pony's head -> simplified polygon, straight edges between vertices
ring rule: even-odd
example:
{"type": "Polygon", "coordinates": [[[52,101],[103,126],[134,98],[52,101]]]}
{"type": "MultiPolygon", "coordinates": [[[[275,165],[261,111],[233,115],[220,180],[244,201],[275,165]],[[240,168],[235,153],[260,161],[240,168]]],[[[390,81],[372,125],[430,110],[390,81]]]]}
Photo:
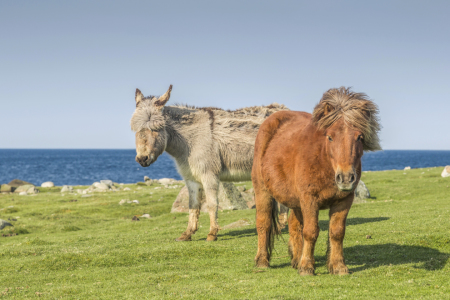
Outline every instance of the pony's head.
{"type": "Polygon", "coordinates": [[[165,128],[166,122],[163,113],[164,105],[168,102],[172,88],[171,84],[168,90],[164,95],[158,97],[152,96],[144,97],[140,90],[136,89],[135,99],[136,101],[136,109],[131,119],[131,128],[136,134],[136,160],[141,166],[146,167],[156,161],[157,157],[165,151],[167,144],[167,132],[165,128]]]}
{"type": "Polygon", "coordinates": [[[361,168],[361,158],[364,151],[372,151],[381,150],[379,143],[378,133],[381,127],[378,119],[378,108],[365,94],[352,92],[349,88],[341,87],[328,90],[314,109],[312,121],[323,133],[323,137],[326,145],[326,152],[330,160],[335,173],[335,181],[338,187],[342,191],[351,191],[356,187],[356,183],[361,174],[358,173],[361,168]]]}

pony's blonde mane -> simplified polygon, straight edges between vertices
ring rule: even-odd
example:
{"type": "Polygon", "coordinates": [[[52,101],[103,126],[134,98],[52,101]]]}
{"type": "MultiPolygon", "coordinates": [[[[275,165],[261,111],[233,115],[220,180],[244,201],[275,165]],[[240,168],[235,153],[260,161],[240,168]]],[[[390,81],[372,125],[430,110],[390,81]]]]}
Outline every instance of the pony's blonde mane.
{"type": "Polygon", "coordinates": [[[322,98],[313,111],[312,122],[321,129],[325,130],[331,126],[337,121],[342,118],[346,124],[362,132],[364,137],[363,144],[365,151],[374,151],[381,150],[380,141],[378,136],[381,126],[379,123],[378,113],[379,111],[377,105],[369,99],[367,95],[363,93],[355,93],[349,88],[342,87],[331,89],[324,93],[322,98]]]}

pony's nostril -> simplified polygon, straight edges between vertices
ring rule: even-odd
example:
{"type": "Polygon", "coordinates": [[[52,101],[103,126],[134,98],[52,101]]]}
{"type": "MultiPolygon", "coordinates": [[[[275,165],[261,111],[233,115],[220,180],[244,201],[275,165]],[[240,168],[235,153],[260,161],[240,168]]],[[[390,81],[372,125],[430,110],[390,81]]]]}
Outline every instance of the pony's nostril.
{"type": "Polygon", "coordinates": [[[353,173],[350,177],[350,183],[353,183],[355,181],[355,177],[353,173]]]}
{"type": "Polygon", "coordinates": [[[339,173],[336,177],[336,181],[339,183],[342,183],[342,175],[340,174],[339,173]]]}

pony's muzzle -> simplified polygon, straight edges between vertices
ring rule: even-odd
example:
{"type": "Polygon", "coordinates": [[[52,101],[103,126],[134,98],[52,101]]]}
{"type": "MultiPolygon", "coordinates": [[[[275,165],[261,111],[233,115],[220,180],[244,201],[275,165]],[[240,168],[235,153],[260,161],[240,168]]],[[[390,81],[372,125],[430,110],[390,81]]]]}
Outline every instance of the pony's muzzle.
{"type": "Polygon", "coordinates": [[[356,175],[354,171],[353,170],[346,172],[344,172],[340,170],[337,171],[335,177],[335,181],[338,187],[341,191],[349,191],[353,189],[356,181],[356,175]]]}

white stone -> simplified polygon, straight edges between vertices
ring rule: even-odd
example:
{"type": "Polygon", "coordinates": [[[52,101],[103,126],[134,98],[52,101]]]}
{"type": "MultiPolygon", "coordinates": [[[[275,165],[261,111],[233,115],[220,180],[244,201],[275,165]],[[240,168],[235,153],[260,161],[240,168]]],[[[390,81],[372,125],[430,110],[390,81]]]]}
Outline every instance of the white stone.
{"type": "Polygon", "coordinates": [[[144,176],[144,181],[146,181],[151,180],[148,176],[144,176]]]}
{"type": "Polygon", "coordinates": [[[163,179],[159,179],[158,182],[163,185],[167,185],[170,184],[177,182],[176,181],[175,179],[167,178],[161,178],[163,179]]]}
{"type": "Polygon", "coordinates": [[[148,214],[144,214],[140,217],[142,218],[146,218],[149,219],[152,217],[148,214]]]}
{"type": "Polygon", "coordinates": [[[408,166],[403,169],[405,170],[411,170],[411,168],[412,167],[408,166]]]}
{"type": "Polygon", "coordinates": [[[33,186],[34,187],[30,187],[26,192],[28,194],[35,194],[39,193],[39,190],[37,189],[33,186]]]}
{"type": "Polygon", "coordinates": [[[113,182],[110,180],[101,180],[100,183],[107,185],[109,188],[113,186],[113,182]]]}
{"type": "Polygon", "coordinates": [[[128,201],[124,199],[122,199],[119,203],[119,205],[122,205],[128,201]]]}
{"type": "Polygon", "coordinates": [[[110,187],[107,184],[103,183],[99,183],[95,186],[96,190],[100,191],[104,191],[109,190],[110,187]]]}
{"type": "Polygon", "coordinates": [[[61,190],[61,193],[67,192],[71,192],[73,189],[73,187],[66,185],[64,185],[61,190]]]}
{"type": "Polygon", "coordinates": [[[442,177],[450,177],[450,165],[449,165],[445,167],[441,174],[442,177]]]}
{"type": "Polygon", "coordinates": [[[49,181],[50,182],[45,182],[41,184],[41,187],[48,188],[54,187],[54,183],[49,181]]]}
{"type": "Polygon", "coordinates": [[[139,201],[137,200],[133,200],[132,203],[139,204],[139,201]]]}
{"type": "Polygon", "coordinates": [[[18,194],[21,196],[27,195],[27,192],[25,191],[21,192],[18,194]]]}
{"type": "Polygon", "coordinates": [[[131,189],[127,187],[126,187],[122,190],[126,191],[130,191],[131,189]]]}

